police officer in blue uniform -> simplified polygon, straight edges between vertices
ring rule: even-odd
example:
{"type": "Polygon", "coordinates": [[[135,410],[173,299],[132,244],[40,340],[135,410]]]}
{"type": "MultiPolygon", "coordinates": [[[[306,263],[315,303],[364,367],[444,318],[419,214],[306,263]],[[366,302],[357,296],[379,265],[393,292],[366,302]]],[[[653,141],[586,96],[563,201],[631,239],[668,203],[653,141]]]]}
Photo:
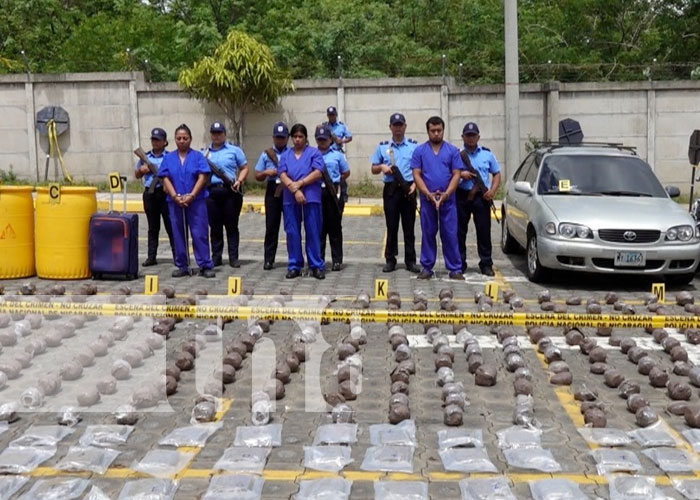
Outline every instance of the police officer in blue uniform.
{"type": "Polygon", "coordinates": [[[343,151],[331,149],[331,136],[329,128],[323,124],[315,129],[315,137],[319,150],[323,156],[326,171],[335,191],[335,200],[323,180],[322,187],[323,225],[321,239],[321,257],[325,262],[325,254],[326,238],[328,238],[331,248],[332,265],[331,270],[338,271],[342,270],[343,254],[342,215],[345,203],[340,193],[340,183],[350,175],[350,168],[343,151]]]}
{"type": "Polygon", "coordinates": [[[190,275],[189,251],[187,237],[187,226],[191,231],[195,257],[200,270],[199,274],[207,278],[215,277],[209,251],[209,246],[206,199],[208,195],[207,184],[211,171],[205,157],[198,151],[191,149],[192,134],[187,125],[183,124],[175,130],[175,139],[177,150],[165,155],[159,169],[158,175],[162,180],[166,192],[173,232],[176,270],[172,272],[172,277],[182,277],[190,275]]]}
{"type": "Polygon", "coordinates": [[[293,146],[282,153],[278,170],[281,181],[286,188],[283,194],[283,210],[289,260],[286,278],[291,279],[300,276],[304,265],[301,241],[302,237],[301,233],[302,219],[304,224],[306,253],[312,275],[318,279],[325,279],[325,264],[321,256],[321,233],[323,224],[321,202],[321,182],[324,165],[322,154],[316,148],[309,146],[307,130],[303,124],[296,124],[290,129],[293,146]]]}
{"type": "MultiPolygon", "coordinates": [[[[166,196],[161,181],[152,174],[148,166],[139,160],[135,167],[135,177],[142,180],[144,189],[143,196],[143,204],[148,224],[148,243],[147,258],[143,263],[143,267],[158,265],[156,259],[161,222],[161,217],[170,242],[171,252],[174,247],[172,230],[166,196]],[[150,188],[153,182],[157,182],[154,190],[150,193],[150,188]]],[[[154,128],[151,132],[151,144],[152,148],[146,155],[150,161],[156,168],[160,166],[165,154],[167,154],[166,148],[168,144],[166,131],[161,128],[154,128]]]]}
{"type": "Polygon", "coordinates": [[[463,280],[457,236],[455,229],[457,225],[457,212],[454,194],[459,183],[461,171],[465,168],[456,147],[443,140],[445,122],[439,117],[433,115],[426,123],[429,140],[415,148],[411,161],[416,186],[421,194],[420,215],[422,233],[421,260],[422,269],[417,279],[429,279],[434,275],[433,270],[437,257],[436,235],[439,229],[446,266],[449,272],[449,278],[463,280]]]}
{"type": "Polygon", "coordinates": [[[262,153],[255,167],[255,177],[258,182],[266,181],[266,190],[264,199],[266,228],[264,242],[264,270],[273,270],[278,243],[279,230],[282,216],[283,204],[282,196],[283,188],[278,175],[279,159],[287,148],[289,133],[287,125],[283,122],[276,122],[273,127],[273,147],[266,150],[262,153]]]}
{"type": "Polygon", "coordinates": [[[352,141],[353,136],[349,129],[343,122],[338,120],[338,115],[337,108],[333,106],[327,107],[327,120],[324,124],[329,126],[331,130],[332,142],[332,149],[342,151],[344,145],[352,141]]]}
{"type": "Polygon", "coordinates": [[[407,271],[418,273],[420,270],[416,264],[415,237],[414,229],[416,214],[416,188],[411,167],[411,158],[418,144],[415,140],[405,137],[406,121],[404,114],[395,113],[390,116],[390,128],[393,138],[389,141],[381,141],[371,158],[371,170],[373,174],[383,174],[383,205],[387,230],[386,246],[384,250],[385,262],[382,272],[392,272],[396,269],[398,250],[398,238],[399,222],[402,226],[404,239],[404,260],[407,271]],[[406,184],[402,186],[398,177],[392,174],[392,166],[396,166],[406,184]],[[409,186],[408,192],[404,192],[405,185],[409,186]]]}
{"type": "Polygon", "coordinates": [[[247,160],[242,149],[226,141],[226,128],[222,122],[213,122],[210,128],[211,142],[205,153],[208,159],[218,166],[228,178],[233,186],[227,186],[221,178],[213,173],[211,177],[210,194],[207,200],[208,217],[210,229],[212,260],[215,266],[221,266],[223,250],[223,228],[226,232],[230,267],[240,267],[239,258],[239,233],[238,224],[243,202],[242,186],[248,174],[247,160]]]}
{"type": "Polygon", "coordinates": [[[481,177],[487,189],[485,193],[481,192],[475,182],[475,174],[466,170],[462,171],[459,187],[457,191],[458,229],[459,246],[463,273],[467,270],[466,251],[466,242],[469,220],[473,216],[476,233],[478,255],[480,259],[479,266],[481,273],[487,276],[494,276],[492,256],[491,231],[491,211],[487,201],[492,201],[500,184],[501,177],[499,164],[494,154],[486,147],[479,145],[480,133],[477,123],[469,122],[464,127],[462,136],[464,143],[464,149],[467,153],[471,164],[481,177]]]}

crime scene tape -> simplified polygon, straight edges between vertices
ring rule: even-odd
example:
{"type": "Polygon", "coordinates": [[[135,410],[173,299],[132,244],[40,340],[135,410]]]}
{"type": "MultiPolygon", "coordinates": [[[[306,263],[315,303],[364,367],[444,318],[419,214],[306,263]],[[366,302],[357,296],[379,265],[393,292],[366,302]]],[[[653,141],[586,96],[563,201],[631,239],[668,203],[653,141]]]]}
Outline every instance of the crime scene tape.
{"type": "Polygon", "coordinates": [[[47,122],[47,129],[49,140],[49,156],[53,158],[58,158],[61,170],[64,177],[67,182],[72,183],[73,179],[66,167],[58,141],[57,126],[55,120],[52,119],[47,122]]]}
{"type": "Polygon", "coordinates": [[[296,308],[270,307],[194,305],[115,304],[79,303],[34,303],[15,301],[0,302],[0,313],[19,314],[79,315],[98,316],[124,316],[162,318],[167,317],[187,319],[256,319],[343,322],[358,321],[374,323],[488,325],[571,327],[660,328],[700,328],[700,317],[676,315],[672,316],[628,315],[614,315],[493,312],[400,311],[392,310],[296,308]]]}

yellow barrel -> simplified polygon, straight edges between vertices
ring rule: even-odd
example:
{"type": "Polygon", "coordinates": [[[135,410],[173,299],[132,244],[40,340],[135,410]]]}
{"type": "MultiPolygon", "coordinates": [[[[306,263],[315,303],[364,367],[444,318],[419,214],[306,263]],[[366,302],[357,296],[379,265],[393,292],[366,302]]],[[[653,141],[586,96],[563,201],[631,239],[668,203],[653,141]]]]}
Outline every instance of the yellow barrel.
{"type": "Polygon", "coordinates": [[[78,279],[90,277],[89,258],[89,226],[90,218],[97,210],[96,187],[68,187],[62,186],[59,188],[39,187],[36,205],[36,265],[37,275],[42,278],[59,279],[78,279]]]}
{"type": "Polygon", "coordinates": [[[0,256],[0,279],[8,279],[28,277],[35,275],[34,254],[34,211],[32,194],[33,186],[0,186],[0,256]]]}

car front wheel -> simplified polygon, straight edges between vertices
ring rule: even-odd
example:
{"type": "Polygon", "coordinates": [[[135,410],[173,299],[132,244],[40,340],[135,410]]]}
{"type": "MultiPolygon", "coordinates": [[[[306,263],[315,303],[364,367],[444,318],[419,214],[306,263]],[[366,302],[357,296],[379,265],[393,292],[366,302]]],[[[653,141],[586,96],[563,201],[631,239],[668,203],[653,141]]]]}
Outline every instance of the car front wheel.
{"type": "Polygon", "coordinates": [[[527,246],[527,274],[530,281],[537,283],[545,281],[548,274],[548,270],[542,266],[539,260],[537,238],[536,233],[532,232],[528,235],[527,246]]]}

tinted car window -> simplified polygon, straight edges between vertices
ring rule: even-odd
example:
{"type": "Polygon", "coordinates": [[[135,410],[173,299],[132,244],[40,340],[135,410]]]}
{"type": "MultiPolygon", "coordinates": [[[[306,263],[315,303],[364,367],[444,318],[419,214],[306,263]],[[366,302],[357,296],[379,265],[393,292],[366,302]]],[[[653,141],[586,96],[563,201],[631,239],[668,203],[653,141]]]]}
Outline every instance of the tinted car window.
{"type": "Polygon", "coordinates": [[[536,156],[538,155],[532,155],[532,164],[527,173],[524,180],[530,183],[534,188],[539,168],[539,160],[541,159],[536,156]]]}
{"type": "Polygon", "coordinates": [[[579,194],[638,196],[667,197],[665,190],[646,163],[637,157],[632,157],[597,155],[550,155],[544,161],[538,184],[538,194],[559,194],[559,181],[568,180],[570,184],[570,194],[579,194]]]}
{"type": "Polygon", "coordinates": [[[523,162],[518,170],[514,176],[514,181],[522,181],[526,180],[526,177],[529,171],[535,157],[535,153],[531,153],[523,162]]]}

